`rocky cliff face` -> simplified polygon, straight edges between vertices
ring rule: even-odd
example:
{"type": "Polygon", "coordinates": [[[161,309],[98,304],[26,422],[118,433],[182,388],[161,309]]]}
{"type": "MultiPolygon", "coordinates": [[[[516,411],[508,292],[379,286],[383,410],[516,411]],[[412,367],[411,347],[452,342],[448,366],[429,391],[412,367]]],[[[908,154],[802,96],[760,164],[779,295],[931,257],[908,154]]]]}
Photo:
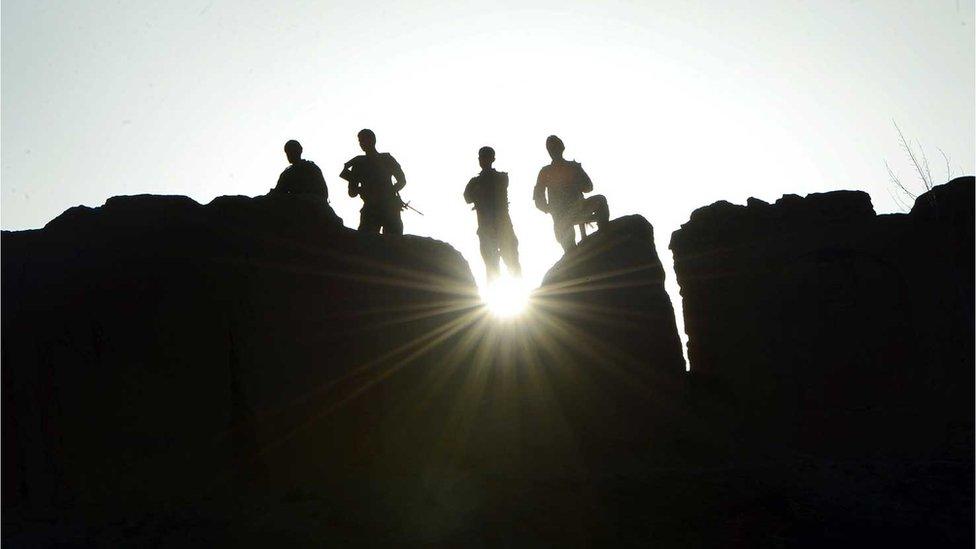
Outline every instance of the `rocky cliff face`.
{"type": "Polygon", "coordinates": [[[344,228],[327,206],[295,199],[223,197],[204,207],[184,197],[137,196],[112,198],[102,208],[73,208],[40,230],[3,234],[3,422],[4,507],[20,517],[59,515],[60,526],[35,528],[15,541],[71,539],[90,524],[101,524],[109,539],[149,516],[166,516],[164,530],[184,519],[206,529],[205,538],[222,542],[261,539],[251,522],[257,506],[277,505],[273,520],[287,523],[284,541],[341,534],[365,541],[453,539],[471,530],[487,536],[483,517],[529,517],[553,539],[592,536],[600,521],[586,512],[598,496],[589,488],[582,498],[559,497],[588,478],[610,478],[665,455],[664,408],[674,408],[683,362],[650,226],[641,218],[620,219],[553,268],[530,313],[515,321],[494,320],[480,304],[468,266],[450,246],[426,238],[368,236],[344,228]],[[293,515],[307,502],[338,513],[332,523],[312,525],[293,515]],[[166,513],[178,504],[192,519],[166,513]]]}
{"type": "Polygon", "coordinates": [[[326,205],[294,199],[223,197],[204,207],[184,197],[114,197],[102,207],[70,209],[42,230],[2,234],[4,542],[13,545],[258,545],[307,544],[587,545],[656,544],[665,546],[899,544],[972,545],[973,178],[964,178],[927,192],[908,215],[876,216],[864,193],[844,192],[703,207],[671,238],[689,338],[691,373],[686,373],[651,225],[638,216],[622,217],[586,239],[551,269],[523,317],[496,320],[481,306],[468,266],[453,248],[427,238],[368,236],[346,229],[326,205]]]}
{"type": "Polygon", "coordinates": [[[843,191],[799,197],[791,194],[771,204],[752,199],[745,207],[722,202],[696,210],[670,241],[682,297],[693,380],[699,397],[728,420],[740,446],[826,454],[834,457],[971,454],[973,393],[973,177],[957,179],[920,197],[910,214],[876,216],[866,193],[843,191]]]}
{"type": "Polygon", "coordinates": [[[606,354],[594,356],[594,360],[599,361],[617,355],[623,359],[644,364],[650,361],[659,376],[681,377],[685,369],[675,322],[674,309],[664,287],[665,274],[655,248],[653,228],[643,217],[634,215],[613,220],[607,228],[581,241],[578,247],[555,264],[545,276],[536,300],[536,307],[549,312],[591,339],[590,348],[606,348],[606,354]]]}
{"type": "Polygon", "coordinates": [[[184,197],[138,196],[112,198],[101,208],[73,208],[41,230],[3,234],[4,502],[117,501],[144,495],[156,500],[188,493],[224,475],[236,475],[244,465],[260,464],[268,446],[282,443],[307,415],[321,412],[322,404],[348,398],[367,381],[351,379],[369,369],[383,371],[417,362],[416,351],[461,312],[477,305],[475,285],[464,259],[448,245],[420,237],[386,239],[345,229],[328,206],[291,198],[222,197],[204,207],[184,197]]]}

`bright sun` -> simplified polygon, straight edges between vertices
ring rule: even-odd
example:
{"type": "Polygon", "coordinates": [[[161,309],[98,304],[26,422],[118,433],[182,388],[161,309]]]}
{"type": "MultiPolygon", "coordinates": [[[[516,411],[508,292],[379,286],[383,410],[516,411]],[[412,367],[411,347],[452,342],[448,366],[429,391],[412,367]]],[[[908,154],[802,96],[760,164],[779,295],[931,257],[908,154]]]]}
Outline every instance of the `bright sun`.
{"type": "Polygon", "coordinates": [[[524,310],[529,298],[529,292],[524,281],[520,279],[504,276],[489,284],[490,285],[481,291],[482,298],[492,315],[499,317],[511,317],[516,316],[524,310]]]}

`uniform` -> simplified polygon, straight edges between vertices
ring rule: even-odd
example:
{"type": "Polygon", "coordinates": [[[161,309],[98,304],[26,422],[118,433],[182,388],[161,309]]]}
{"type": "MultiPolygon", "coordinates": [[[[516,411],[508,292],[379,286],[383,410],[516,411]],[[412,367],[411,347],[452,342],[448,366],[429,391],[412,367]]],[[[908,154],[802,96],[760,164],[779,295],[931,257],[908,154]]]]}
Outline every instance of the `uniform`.
{"type": "Polygon", "coordinates": [[[575,224],[596,221],[601,227],[610,220],[606,198],[599,194],[584,199],[583,193],[592,191],[594,185],[579,163],[574,161],[557,160],[541,169],[533,193],[534,202],[539,209],[551,213],[553,220],[555,237],[564,250],[568,251],[575,246],[575,224]]]}
{"type": "Polygon", "coordinates": [[[503,258],[507,268],[515,276],[521,276],[521,268],[518,255],[518,243],[508,210],[508,174],[489,168],[470,180],[464,191],[465,202],[473,204],[477,213],[479,238],[481,253],[484,260],[489,280],[497,278],[500,272],[499,258],[503,258]]]}
{"type": "Polygon", "coordinates": [[[380,153],[375,155],[359,155],[348,162],[351,175],[349,179],[348,194],[352,196],[361,196],[365,205],[360,211],[361,215],[359,230],[371,233],[379,233],[382,227],[384,234],[403,234],[403,225],[401,217],[402,204],[397,194],[397,190],[391,181],[391,177],[396,177],[399,182],[404,180],[402,168],[390,153],[380,153]]]}
{"type": "Polygon", "coordinates": [[[287,194],[318,195],[327,200],[328,196],[328,190],[322,172],[315,163],[308,160],[300,159],[283,170],[277,183],[272,192],[278,194],[287,194]]]}

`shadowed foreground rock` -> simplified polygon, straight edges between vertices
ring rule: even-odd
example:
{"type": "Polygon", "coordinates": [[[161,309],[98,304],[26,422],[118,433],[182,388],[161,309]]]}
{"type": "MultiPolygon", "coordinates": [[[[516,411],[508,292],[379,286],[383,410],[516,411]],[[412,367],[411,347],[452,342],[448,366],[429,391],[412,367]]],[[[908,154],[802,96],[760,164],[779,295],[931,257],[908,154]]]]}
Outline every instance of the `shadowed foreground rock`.
{"type": "MultiPolygon", "coordinates": [[[[293,198],[222,197],[204,207],[184,197],[135,196],[112,198],[101,209],[73,208],[40,230],[3,234],[3,464],[4,507],[47,508],[51,506],[121,508],[202,498],[240,484],[238,477],[275,483],[289,471],[308,474],[328,466],[334,455],[350,457],[369,435],[349,423],[323,434],[315,447],[274,452],[302,434],[308,420],[353,397],[398,368],[415,365],[425,342],[453,335],[445,327],[463,311],[476,305],[474,283],[464,259],[448,245],[418,237],[387,239],[348,231],[328,206],[293,198]]],[[[376,399],[355,418],[367,424],[383,411],[384,399],[376,399]]]]}
{"type": "MultiPolygon", "coordinates": [[[[609,279],[642,296],[621,309],[620,290],[572,297],[575,290],[563,284],[562,304],[511,322],[497,322],[480,305],[468,265],[451,247],[429,239],[368,236],[344,228],[328,207],[299,199],[223,197],[204,207],[184,197],[137,196],[113,198],[100,208],[73,208],[40,230],[3,234],[3,468],[5,540],[22,544],[181,544],[194,539],[206,543],[434,542],[592,539],[613,531],[601,504],[601,481],[639,471],[667,447],[653,384],[667,378],[672,392],[683,369],[673,319],[649,225],[643,220],[626,221],[613,240],[590,237],[604,249],[598,259],[568,258],[562,271],[572,279],[598,272],[603,261],[627,272],[609,279]],[[601,301],[634,327],[611,345],[593,339],[613,335],[613,323],[587,316],[587,327],[567,321],[573,311],[601,311],[601,301]]],[[[580,254],[596,250],[587,242],[580,254]]]]}
{"type": "Polygon", "coordinates": [[[727,407],[726,417],[759,439],[739,439],[750,448],[819,453],[836,457],[969,455],[972,435],[973,383],[973,183],[972,177],[957,179],[920,197],[910,214],[876,216],[866,193],[843,191],[799,197],[789,194],[772,205],[752,199],[746,207],[722,202],[694,211],[689,222],[673,234],[671,246],[682,295],[693,380],[727,407]]]}
{"type": "Polygon", "coordinates": [[[633,215],[611,221],[607,228],[584,239],[579,246],[556,263],[545,276],[536,301],[537,307],[560,319],[590,341],[584,348],[591,349],[593,361],[598,362],[614,356],[644,365],[651,360],[656,375],[680,378],[686,369],[675,322],[674,309],[664,287],[665,274],[655,248],[653,228],[643,217],[633,215]]]}
{"type": "Polygon", "coordinates": [[[745,207],[721,202],[696,210],[671,240],[676,272],[681,291],[691,367],[690,411],[712,427],[715,454],[736,462],[774,460],[808,464],[859,464],[863,471],[823,480],[817,491],[851,513],[832,524],[838,537],[903,543],[972,544],[972,514],[974,344],[974,178],[965,176],[920,196],[909,215],[876,215],[865,192],[841,191],[800,197],[788,194],[772,205],[752,198],[745,207]],[[879,513],[859,524],[853,515],[872,513],[879,513]]]}
{"type": "Polygon", "coordinates": [[[699,210],[673,239],[690,340],[691,375],[686,374],[651,226],[640,216],[623,217],[589,237],[551,269],[527,313],[513,320],[494,319],[480,306],[469,268],[453,248],[428,238],[364,236],[344,228],[329,207],[298,199],[223,197],[204,207],[184,197],[115,197],[100,208],[72,208],[42,230],[3,234],[3,543],[14,546],[565,545],[711,546],[896,544],[972,546],[973,179],[936,188],[907,216],[876,216],[860,193],[830,194],[741,207],[721,203],[699,210]]]}

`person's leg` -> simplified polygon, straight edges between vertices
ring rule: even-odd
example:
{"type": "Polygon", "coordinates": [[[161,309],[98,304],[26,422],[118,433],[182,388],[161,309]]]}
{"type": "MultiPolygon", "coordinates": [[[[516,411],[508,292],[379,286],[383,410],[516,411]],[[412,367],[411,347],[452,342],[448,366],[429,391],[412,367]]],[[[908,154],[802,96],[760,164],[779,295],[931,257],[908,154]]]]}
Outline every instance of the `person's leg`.
{"type": "Polygon", "coordinates": [[[480,244],[480,250],[484,261],[488,282],[494,281],[499,275],[500,269],[499,262],[498,243],[493,232],[482,227],[478,232],[480,244]]]}
{"type": "Polygon", "coordinates": [[[586,217],[587,221],[595,220],[598,225],[598,229],[604,229],[607,225],[609,221],[609,213],[607,199],[602,195],[594,195],[584,199],[582,207],[582,212],[586,217]]]}
{"type": "Polygon", "coordinates": [[[398,206],[390,208],[385,214],[385,218],[383,224],[383,234],[388,235],[402,235],[404,230],[401,215],[401,211],[398,206]]]}
{"type": "Polygon", "coordinates": [[[370,208],[363,207],[360,212],[360,222],[358,230],[365,233],[375,234],[379,234],[381,224],[374,212],[372,212],[370,208]]]}
{"type": "Polygon", "coordinates": [[[511,221],[501,223],[498,236],[500,253],[510,274],[517,277],[521,277],[521,268],[518,251],[518,242],[511,221]]]}
{"type": "Polygon", "coordinates": [[[557,241],[566,253],[575,248],[575,229],[573,219],[569,215],[562,214],[553,216],[554,233],[557,241]]]}

